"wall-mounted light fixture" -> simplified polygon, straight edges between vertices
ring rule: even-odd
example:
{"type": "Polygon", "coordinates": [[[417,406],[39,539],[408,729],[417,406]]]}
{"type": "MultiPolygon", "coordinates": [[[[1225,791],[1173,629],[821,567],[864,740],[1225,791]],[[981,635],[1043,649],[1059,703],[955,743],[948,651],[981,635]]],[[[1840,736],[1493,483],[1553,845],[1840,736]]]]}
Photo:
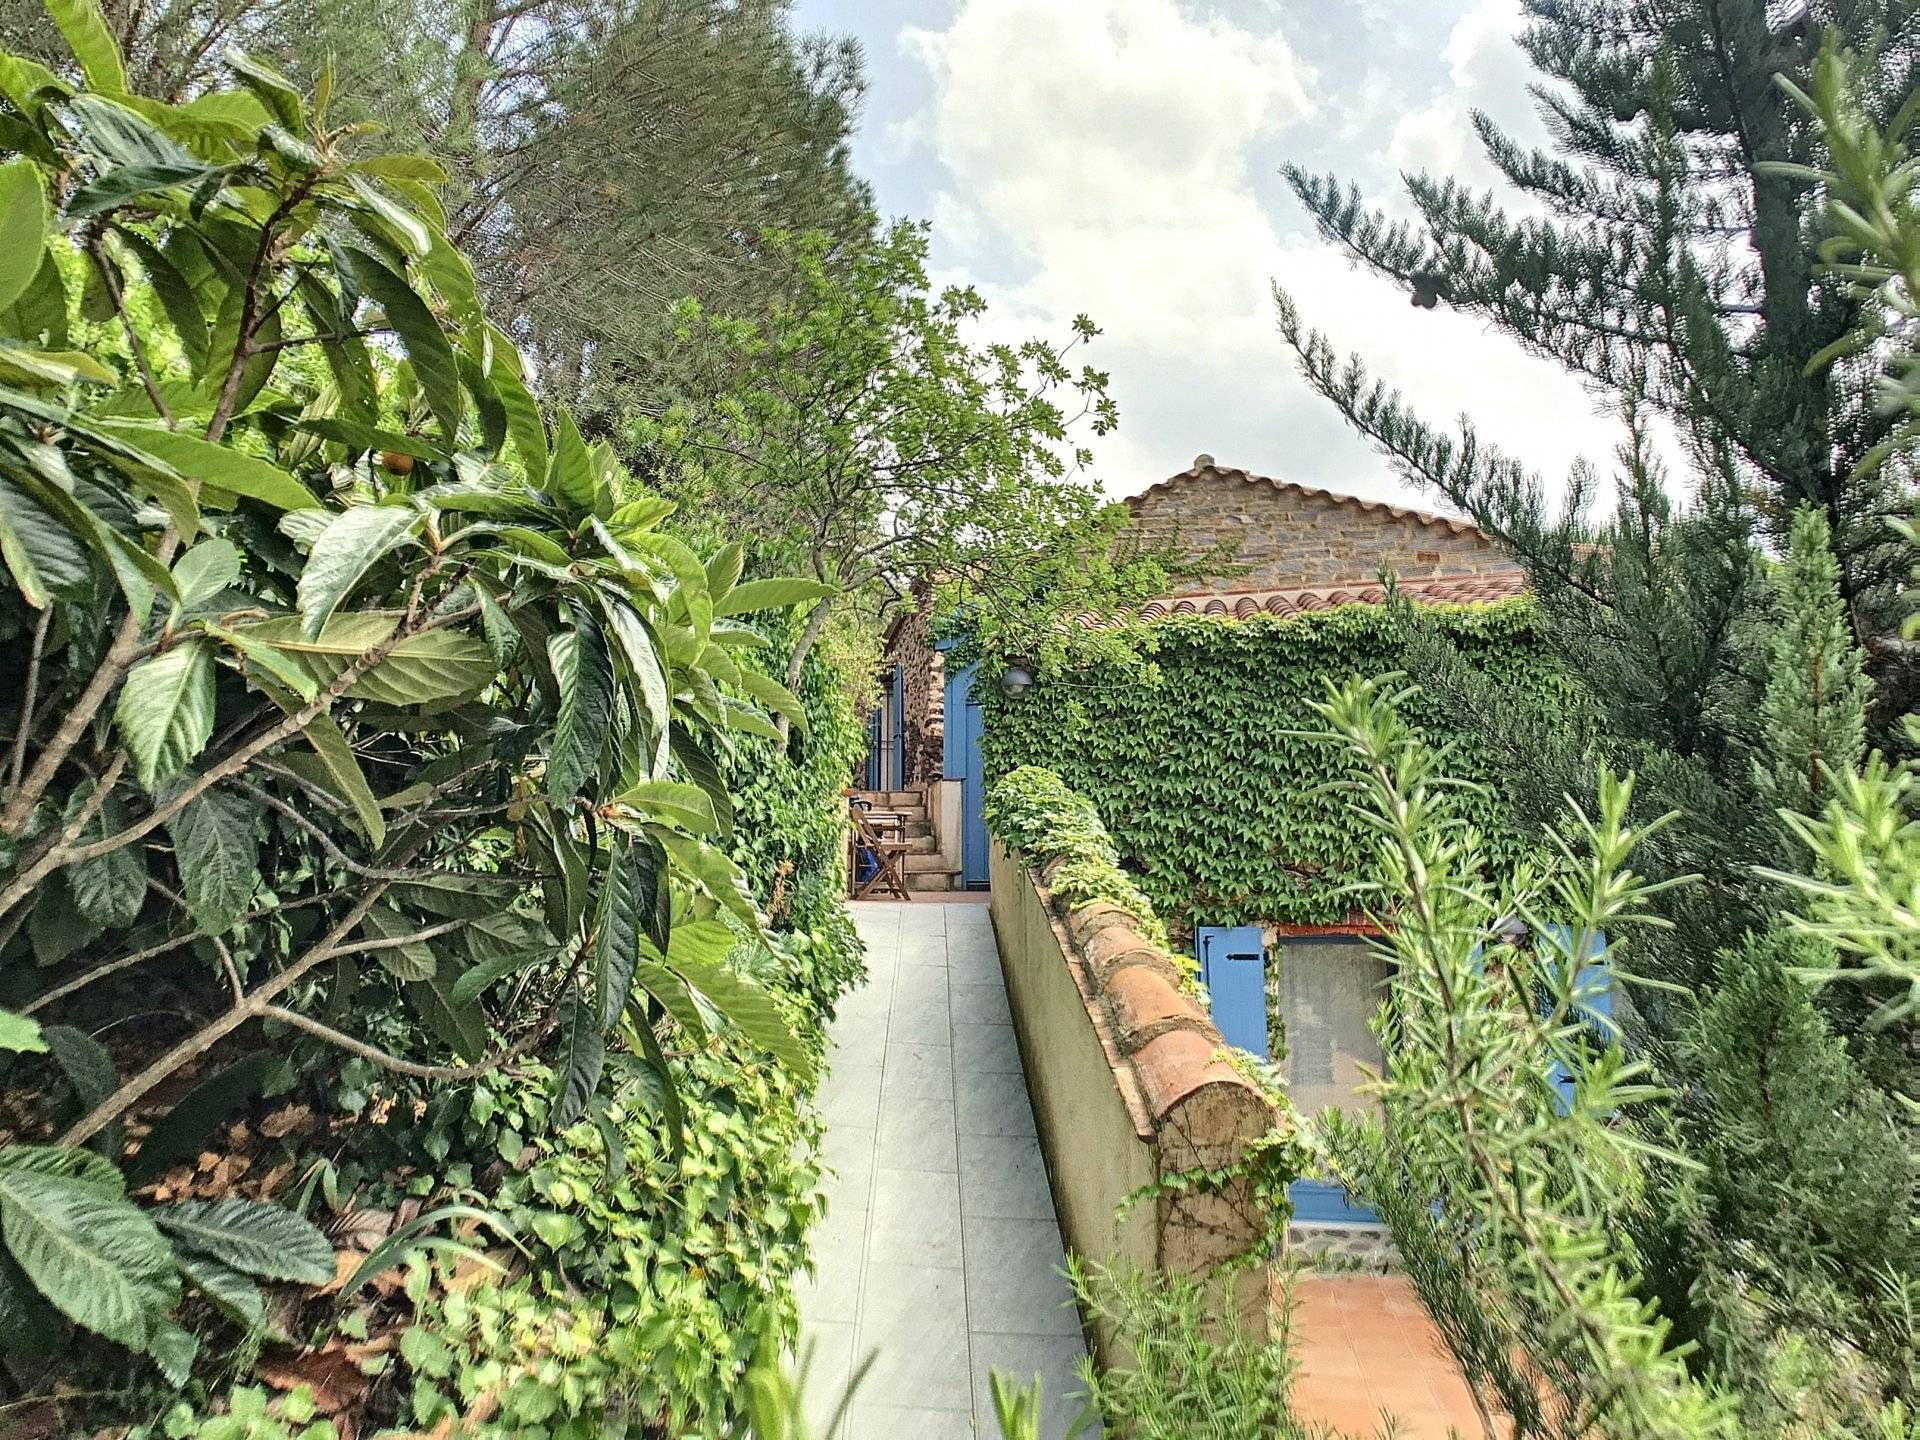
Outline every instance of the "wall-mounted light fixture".
{"type": "Polygon", "coordinates": [[[999,678],[998,685],[1002,693],[1010,698],[1017,698],[1025,694],[1034,685],[1034,676],[1030,668],[1024,663],[1016,661],[1008,664],[999,678]]]}

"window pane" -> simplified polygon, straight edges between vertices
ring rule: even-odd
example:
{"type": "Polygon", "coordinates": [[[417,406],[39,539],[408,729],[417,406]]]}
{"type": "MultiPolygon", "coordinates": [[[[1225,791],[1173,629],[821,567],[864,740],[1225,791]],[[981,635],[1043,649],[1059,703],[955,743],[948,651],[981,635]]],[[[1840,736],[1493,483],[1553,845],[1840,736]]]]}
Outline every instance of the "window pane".
{"type": "Polygon", "coordinates": [[[1359,1068],[1363,1064],[1377,1072],[1382,1063],[1382,1049],[1367,1023],[1382,1001],[1389,967],[1366,941],[1353,939],[1293,939],[1282,941],[1276,982],[1278,1008],[1285,1025],[1286,1058],[1283,1065],[1296,1107],[1310,1116],[1335,1105],[1348,1110],[1377,1108],[1375,1098],[1354,1093],[1367,1078],[1359,1068]]]}

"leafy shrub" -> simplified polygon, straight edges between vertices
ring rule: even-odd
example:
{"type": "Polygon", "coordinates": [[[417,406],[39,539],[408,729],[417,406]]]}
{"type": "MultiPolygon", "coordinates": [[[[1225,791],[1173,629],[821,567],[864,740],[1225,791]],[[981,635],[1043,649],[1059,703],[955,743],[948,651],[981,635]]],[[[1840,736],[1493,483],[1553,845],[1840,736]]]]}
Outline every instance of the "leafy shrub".
{"type": "Polygon", "coordinates": [[[1135,918],[1144,937],[1164,947],[1168,937],[1150,901],[1119,864],[1116,848],[1092,802],[1068,787],[1055,772],[1036,766],[1024,766],[1006,775],[992,786],[983,807],[988,828],[1012,851],[1038,869],[1060,861],[1048,878],[1048,886],[1070,909],[1105,901],[1135,918]]]}
{"type": "MultiPolygon", "coordinates": [[[[242,1201],[150,1208],[125,1199],[123,1120],[139,1119],[148,1159],[258,1096],[260,1075],[351,1062],[407,1104],[382,1142],[413,1141],[406,1183],[434,1188],[420,1162],[489,1135],[488,1105],[521,1117],[523,1146],[582,1121],[604,1138],[641,1115],[661,1134],[724,1123],[720,1098],[695,1112],[673,1084],[806,1086],[818,1047],[785,987],[804,968],[810,996],[828,993],[849,964],[824,927],[782,940],[756,903],[724,766],[804,705],[747,657],[769,642],[744,619],[822,596],[817,582],[743,578],[738,545],[701,558],[664,526],[672,507],[643,490],[561,410],[542,414],[506,335],[480,311],[472,269],[445,235],[431,159],[381,153],[266,66],[232,54],[233,85],[176,105],[126,93],[124,65],[92,0],[49,7],[76,60],[71,77],[0,56],[0,201],[9,225],[0,271],[0,686],[10,742],[0,775],[0,1001],[0,1057],[9,1089],[36,1099],[18,1134],[55,1143],[0,1148],[0,1346],[92,1334],[147,1356],[176,1384],[192,1365],[193,1341],[175,1319],[183,1292],[257,1341],[266,1331],[248,1274],[311,1283],[331,1277],[331,1248],[292,1214],[242,1201]],[[183,1065],[247,1051],[270,1060],[251,1087],[168,1107],[183,1065]],[[726,1084],[694,1061],[733,1054],[726,1084]]],[[[767,1188],[768,1208],[810,1183],[800,1169],[767,1188]]],[[[729,1204],[693,1226],[722,1234],[743,1219],[729,1204]]]]}
{"type": "MultiPolygon", "coordinates": [[[[1178,618],[1142,626],[1138,648],[1153,651],[1151,671],[1117,659],[1041,682],[1016,699],[989,688],[983,694],[983,757],[990,781],[1024,764],[1049,767],[1103,818],[1117,857],[1166,923],[1185,932],[1195,926],[1268,922],[1323,924],[1345,920],[1352,900],[1345,888],[1371,864],[1371,831],[1326,790],[1325,756],[1307,735],[1327,682],[1398,669],[1402,636],[1390,609],[1350,605],[1287,619],[1178,618]]],[[[1489,674],[1557,706],[1566,692],[1542,649],[1533,612],[1525,601],[1486,606],[1433,608],[1426,614],[1489,674]]],[[[1490,782],[1489,766],[1436,702],[1419,696],[1409,702],[1407,717],[1437,744],[1451,744],[1450,763],[1463,778],[1490,782]]],[[[1527,848],[1489,794],[1465,801],[1497,865],[1520,860],[1527,848]]]]}

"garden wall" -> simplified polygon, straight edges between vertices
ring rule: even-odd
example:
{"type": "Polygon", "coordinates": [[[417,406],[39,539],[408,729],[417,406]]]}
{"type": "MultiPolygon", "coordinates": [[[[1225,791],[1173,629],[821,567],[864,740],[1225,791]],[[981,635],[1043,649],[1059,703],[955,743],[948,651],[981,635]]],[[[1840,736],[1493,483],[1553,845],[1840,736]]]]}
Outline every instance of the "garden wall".
{"type": "MultiPolygon", "coordinates": [[[[1150,1191],[1164,1176],[1233,1167],[1280,1119],[1266,1097],[1220,1057],[1225,1044],[1155,934],[1160,927],[1107,900],[1074,903],[1047,886],[1074,858],[1033,856],[1038,872],[997,838],[991,848],[992,910],[1015,1026],[1064,1240],[1072,1251],[1087,1258],[1204,1277],[1259,1245],[1264,1221],[1244,1176],[1218,1185],[1150,1191]]],[[[1267,1333],[1268,1267],[1257,1262],[1234,1269],[1219,1303],[1231,1304],[1254,1335],[1267,1333]]],[[[1095,1334],[1105,1360],[1113,1362],[1111,1335],[1095,1334]]]]}

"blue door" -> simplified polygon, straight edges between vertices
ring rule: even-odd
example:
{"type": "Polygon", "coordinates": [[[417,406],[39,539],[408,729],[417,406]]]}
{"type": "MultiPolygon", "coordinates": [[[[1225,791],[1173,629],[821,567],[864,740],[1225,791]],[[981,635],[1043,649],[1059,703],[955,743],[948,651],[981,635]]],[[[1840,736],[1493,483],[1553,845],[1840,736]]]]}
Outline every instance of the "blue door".
{"type": "Polygon", "coordinates": [[[990,882],[988,866],[988,838],[984,820],[984,769],[981,751],[982,711],[971,695],[978,668],[977,663],[946,677],[944,691],[943,766],[945,778],[962,780],[962,834],[961,879],[965,888],[985,888],[990,882]]]}
{"type": "Polygon", "coordinates": [[[1270,1056],[1266,994],[1264,938],[1260,927],[1197,927],[1196,950],[1202,981],[1209,993],[1213,1021],[1227,1043],[1264,1059],[1270,1056]]]}

